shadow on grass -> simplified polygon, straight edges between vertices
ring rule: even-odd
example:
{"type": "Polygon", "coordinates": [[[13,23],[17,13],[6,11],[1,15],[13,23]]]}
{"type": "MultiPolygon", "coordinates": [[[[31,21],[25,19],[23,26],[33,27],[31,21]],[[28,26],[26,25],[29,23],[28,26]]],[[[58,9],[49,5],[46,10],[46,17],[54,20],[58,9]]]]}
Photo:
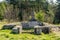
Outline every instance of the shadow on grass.
{"type": "Polygon", "coordinates": [[[23,32],[22,33],[34,34],[34,29],[32,28],[23,28],[23,32]]]}
{"type": "Polygon", "coordinates": [[[31,30],[35,28],[33,28],[23,28],[23,30],[31,30]]]}
{"type": "Polygon", "coordinates": [[[34,32],[22,32],[22,35],[24,33],[31,34],[35,35],[34,32]]]}

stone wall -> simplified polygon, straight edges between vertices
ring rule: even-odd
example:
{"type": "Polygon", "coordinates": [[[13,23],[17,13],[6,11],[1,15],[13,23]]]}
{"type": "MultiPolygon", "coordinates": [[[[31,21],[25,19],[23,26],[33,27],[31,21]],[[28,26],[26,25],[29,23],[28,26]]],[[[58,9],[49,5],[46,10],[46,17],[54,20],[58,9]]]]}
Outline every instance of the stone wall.
{"type": "Polygon", "coordinates": [[[12,29],[17,25],[11,24],[7,24],[3,26],[2,29],[12,29]]]}
{"type": "Polygon", "coordinates": [[[13,28],[11,33],[16,34],[21,34],[22,32],[22,26],[17,26],[13,28]]]}

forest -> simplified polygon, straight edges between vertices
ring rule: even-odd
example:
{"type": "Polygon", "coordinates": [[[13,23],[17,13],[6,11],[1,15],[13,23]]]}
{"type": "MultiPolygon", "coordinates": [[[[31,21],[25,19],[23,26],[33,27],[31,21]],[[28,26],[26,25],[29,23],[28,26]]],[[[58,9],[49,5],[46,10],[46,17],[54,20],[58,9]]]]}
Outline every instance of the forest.
{"type": "Polygon", "coordinates": [[[31,14],[32,10],[33,10],[35,14],[34,14],[36,19],[39,21],[51,23],[55,24],[59,24],[60,22],[60,5],[59,0],[57,0],[56,4],[55,2],[54,4],[52,0],[49,4],[48,0],[6,0],[2,2],[0,2],[0,21],[5,20],[10,21],[8,22],[13,21],[27,21],[31,18],[31,14]]]}

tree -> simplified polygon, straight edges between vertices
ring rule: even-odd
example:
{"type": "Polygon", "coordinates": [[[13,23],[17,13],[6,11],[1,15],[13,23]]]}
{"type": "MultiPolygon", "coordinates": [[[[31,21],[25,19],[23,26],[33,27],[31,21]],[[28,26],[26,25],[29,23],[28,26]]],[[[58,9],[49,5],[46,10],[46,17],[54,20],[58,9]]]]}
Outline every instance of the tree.
{"type": "Polygon", "coordinates": [[[58,3],[57,8],[55,14],[54,23],[55,23],[59,24],[60,22],[60,3],[58,3]]]}
{"type": "Polygon", "coordinates": [[[1,3],[0,4],[0,19],[1,21],[4,17],[5,10],[6,8],[6,4],[7,3],[3,2],[1,3]]]}
{"type": "MultiPolygon", "coordinates": [[[[38,17],[40,14],[43,14],[38,12],[41,12],[41,9],[44,13],[45,14],[41,16],[44,16],[44,21],[47,22],[53,22],[54,14],[54,7],[53,9],[54,5],[53,4],[49,4],[48,1],[44,0],[29,1],[29,0],[28,1],[26,0],[25,1],[21,0],[10,0],[9,3],[11,5],[13,5],[13,10],[11,10],[16,13],[13,14],[16,15],[17,13],[18,12],[15,12],[15,7],[16,9],[17,7],[19,12],[18,13],[18,17],[21,21],[25,19],[28,19],[31,14],[31,10],[33,10],[38,14],[39,13],[38,17]]],[[[39,19],[40,19],[40,18],[39,17],[39,19]]]]}
{"type": "Polygon", "coordinates": [[[29,16],[29,13],[31,11],[32,8],[35,11],[39,12],[42,9],[42,10],[46,10],[47,9],[46,0],[27,1],[28,0],[22,1],[22,0],[10,0],[10,4],[12,4],[14,9],[15,9],[15,6],[17,6],[18,7],[20,12],[19,12],[19,17],[21,20],[23,20],[23,16],[26,16],[24,15],[25,14],[29,16]],[[25,9],[25,13],[23,13],[25,9]],[[45,4],[46,6],[44,6],[45,4]],[[46,7],[46,8],[45,8],[46,7]],[[38,10],[38,11],[37,10],[38,10]],[[23,15],[23,16],[22,16],[23,15]]]}
{"type": "Polygon", "coordinates": [[[45,14],[42,10],[35,15],[35,16],[37,20],[43,22],[44,20],[44,14],[45,14]]]}

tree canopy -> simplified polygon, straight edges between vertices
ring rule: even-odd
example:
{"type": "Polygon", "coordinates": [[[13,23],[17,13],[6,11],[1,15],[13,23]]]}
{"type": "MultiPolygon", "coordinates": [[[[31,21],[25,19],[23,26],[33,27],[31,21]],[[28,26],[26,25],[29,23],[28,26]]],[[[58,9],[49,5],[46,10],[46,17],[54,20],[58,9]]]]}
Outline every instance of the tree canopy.
{"type": "Polygon", "coordinates": [[[50,4],[47,0],[5,0],[8,2],[4,2],[0,3],[0,20],[3,19],[8,19],[10,22],[10,20],[14,20],[17,21],[15,20],[24,21],[24,20],[28,21],[30,16],[31,16],[32,9],[34,11],[37,16],[35,17],[39,19],[36,19],[44,22],[55,23],[60,23],[60,10],[59,12],[60,8],[60,2],[58,5],[53,3],[50,4]],[[9,16],[9,14],[10,14],[10,15],[9,16]],[[7,18],[7,16],[8,16],[8,17],[7,18]]]}

